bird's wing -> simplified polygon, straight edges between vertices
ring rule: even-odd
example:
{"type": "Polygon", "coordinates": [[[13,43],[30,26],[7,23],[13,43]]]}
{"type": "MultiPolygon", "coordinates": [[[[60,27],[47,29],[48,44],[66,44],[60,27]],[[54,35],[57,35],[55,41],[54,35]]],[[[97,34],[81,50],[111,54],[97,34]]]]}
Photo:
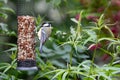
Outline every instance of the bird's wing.
{"type": "Polygon", "coordinates": [[[42,49],[43,45],[45,42],[47,38],[46,34],[44,30],[44,29],[41,30],[41,33],[40,37],[41,35],[40,42],[40,48],[39,49],[42,54],[42,49]]]}
{"type": "Polygon", "coordinates": [[[41,39],[40,39],[42,43],[42,44],[46,41],[47,37],[46,33],[45,33],[44,29],[42,30],[41,31],[41,39]]]}

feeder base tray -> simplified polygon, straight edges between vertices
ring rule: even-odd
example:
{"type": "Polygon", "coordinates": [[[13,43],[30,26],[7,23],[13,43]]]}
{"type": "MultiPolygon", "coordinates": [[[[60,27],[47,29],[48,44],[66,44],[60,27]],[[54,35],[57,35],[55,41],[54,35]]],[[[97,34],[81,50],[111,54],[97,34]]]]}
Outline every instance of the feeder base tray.
{"type": "Polygon", "coordinates": [[[37,70],[36,64],[35,60],[26,60],[22,61],[18,60],[17,63],[17,69],[20,70],[37,70]]]}
{"type": "Polygon", "coordinates": [[[17,67],[18,70],[38,70],[38,68],[36,67],[17,67]]]}

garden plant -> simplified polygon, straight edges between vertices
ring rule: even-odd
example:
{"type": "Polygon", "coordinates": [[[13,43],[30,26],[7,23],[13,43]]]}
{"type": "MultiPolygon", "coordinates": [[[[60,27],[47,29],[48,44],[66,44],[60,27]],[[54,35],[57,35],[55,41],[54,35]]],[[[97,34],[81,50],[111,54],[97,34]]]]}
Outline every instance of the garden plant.
{"type": "MultiPolygon", "coordinates": [[[[43,47],[43,51],[44,52],[40,53],[39,48],[39,40],[37,34],[35,34],[36,46],[35,44],[36,61],[38,70],[26,70],[28,71],[17,70],[17,53],[18,55],[17,48],[17,40],[18,36],[17,31],[17,20],[16,7],[17,1],[15,0],[0,0],[0,80],[120,80],[120,0],[34,0],[34,9],[33,15],[35,20],[36,30],[38,31],[40,27],[41,24],[46,21],[51,22],[52,26],[53,27],[52,32],[49,38],[46,42],[43,47]]],[[[31,0],[25,0],[29,2],[31,0]]]]}

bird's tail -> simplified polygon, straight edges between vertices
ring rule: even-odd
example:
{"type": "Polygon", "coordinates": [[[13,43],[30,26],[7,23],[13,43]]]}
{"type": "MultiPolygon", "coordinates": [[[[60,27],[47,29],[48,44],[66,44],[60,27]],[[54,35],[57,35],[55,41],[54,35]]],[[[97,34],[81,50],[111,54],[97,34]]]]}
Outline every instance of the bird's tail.
{"type": "Polygon", "coordinates": [[[40,48],[39,46],[40,53],[42,53],[42,49],[43,45],[41,41],[40,43],[40,48]]]}

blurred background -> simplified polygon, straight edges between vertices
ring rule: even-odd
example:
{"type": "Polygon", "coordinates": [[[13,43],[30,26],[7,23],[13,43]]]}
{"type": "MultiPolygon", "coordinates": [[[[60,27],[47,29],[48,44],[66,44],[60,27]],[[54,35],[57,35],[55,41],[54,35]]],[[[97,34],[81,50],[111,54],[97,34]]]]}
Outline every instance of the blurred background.
{"type": "MultiPolygon", "coordinates": [[[[103,37],[114,39],[119,41],[120,35],[120,0],[24,0],[25,4],[26,2],[26,7],[23,8],[25,9],[20,11],[20,12],[29,11],[30,15],[35,17],[36,21],[36,27],[39,29],[42,22],[48,21],[52,23],[53,28],[54,28],[50,38],[49,39],[45,44],[43,48],[43,54],[39,54],[38,48],[39,46],[39,41],[36,35],[36,46],[37,64],[41,71],[40,72],[42,73],[36,72],[19,72],[15,71],[13,72],[17,74],[15,75],[13,74],[8,71],[8,74],[15,78],[10,80],[19,80],[16,78],[19,78],[25,80],[33,80],[33,79],[35,75],[45,73],[45,72],[55,68],[66,68],[66,63],[71,63],[70,61],[69,54],[74,52],[72,60],[72,65],[76,66],[79,63],[85,60],[89,59],[91,60],[93,55],[93,51],[97,49],[96,53],[100,53],[96,55],[95,60],[94,62],[99,65],[102,65],[110,62],[112,58],[110,54],[106,54],[104,51],[100,51],[99,48],[103,48],[107,50],[112,53],[117,53],[117,55],[116,60],[120,60],[119,55],[114,48],[108,50],[107,46],[108,46],[109,42],[106,42],[108,41],[95,44],[98,37],[100,38],[103,37]],[[108,32],[106,28],[102,28],[100,34],[96,34],[98,33],[97,31],[93,32],[89,31],[86,35],[87,30],[83,35],[83,37],[80,42],[76,45],[78,46],[66,45],[66,42],[71,40],[67,37],[73,35],[73,37],[75,32],[74,32],[77,27],[76,23],[80,21],[81,19],[81,27],[89,30],[89,28],[96,26],[96,25],[92,23],[98,23],[98,20],[103,13],[104,15],[104,24],[106,24],[110,31],[110,33],[108,32]],[[46,67],[46,66],[50,68],[45,71],[46,67]],[[93,38],[88,39],[88,36],[90,36],[93,38]],[[82,11],[83,11],[82,15],[80,15],[81,10],[82,11]],[[64,46],[60,47],[58,46],[65,44],[64,46]],[[85,40],[89,40],[87,41],[85,43],[85,40]],[[82,45],[85,44],[84,46],[82,45]]],[[[0,0],[0,63],[10,63],[16,58],[17,54],[17,11],[17,7],[19,3],[19,0],[0,0]]],[[[37,80],[50,80],[49,77],[44,77],[43,78],[37,80]]],[[[1,73],[3,70],[4,72],[4,68],[0,68],[1,73]]],[[[120,50],[120,46],[118,46],[120,42],[116,43],[120,50]]],[[[15,69],[11,69],[12,72],[15,69]]],[[[9,80],[7,79],[2,79],[5,80],[9,80]]],[[[80,79],[75,79],[78,80],[82,80],[80,79]]],[[[14,68],[16,67],[15,65],[14,68]]],[[[7,72],[6,70],[5,73],[7,72]]]]}

